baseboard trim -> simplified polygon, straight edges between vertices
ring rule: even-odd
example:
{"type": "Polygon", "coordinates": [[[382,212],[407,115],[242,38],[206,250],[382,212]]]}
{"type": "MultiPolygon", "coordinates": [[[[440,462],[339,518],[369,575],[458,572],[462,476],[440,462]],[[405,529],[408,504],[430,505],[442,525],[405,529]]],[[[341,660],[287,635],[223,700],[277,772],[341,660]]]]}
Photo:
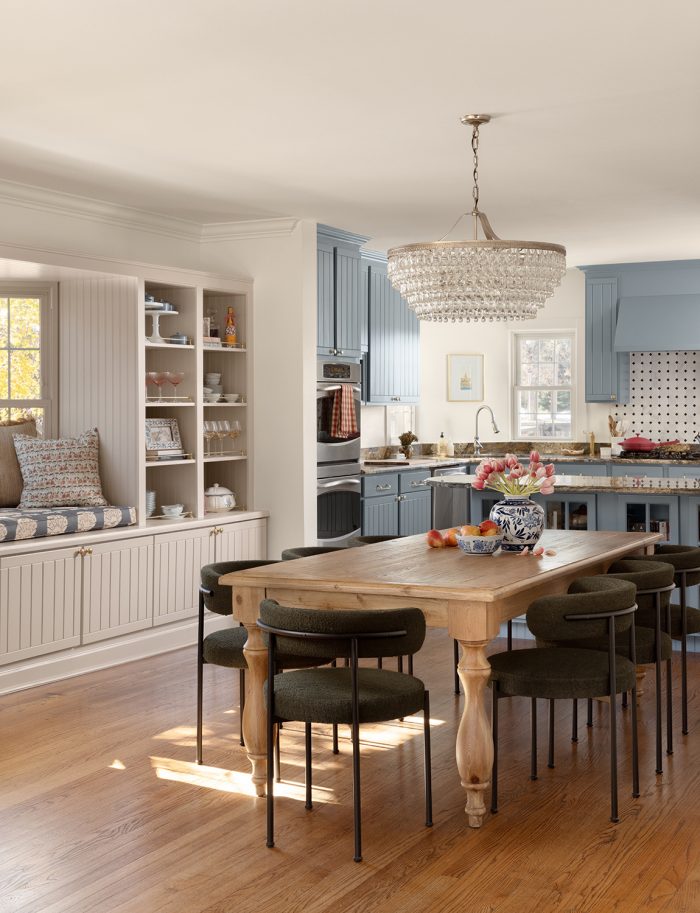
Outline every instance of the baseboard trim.
{"type": "MultiPolygon", "coordinates": [[[[76,647],[61,652],[25,660],[0,669],[0,695],[6,694],[100,670],[193,645],[197,643],[197,618],[190,620],[121,636],[112,640],[76,647]]],[[[230,626],[230,617],[210,616],[205,619],[205,630],[209,632],[230,626]]]]}

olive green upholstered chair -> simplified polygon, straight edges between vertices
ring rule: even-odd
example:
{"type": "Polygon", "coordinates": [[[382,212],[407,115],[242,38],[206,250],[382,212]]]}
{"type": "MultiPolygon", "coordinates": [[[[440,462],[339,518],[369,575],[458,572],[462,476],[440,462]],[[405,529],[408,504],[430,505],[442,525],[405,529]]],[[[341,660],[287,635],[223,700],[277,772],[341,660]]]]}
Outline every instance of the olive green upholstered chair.
{"type": "MultiPolygon", "coordinates": [[[[599,575],[575,580],[567,594],[540,597],[530,605],[526,615],[528,627],[538,640],[550,643],[567,642],[565,647],[551,646],[501,652],[491,656],[492,716],[494,755],[491,811],[498,811],[498,702],[501,697],[522,696],[530,698],[532,719],[531,779],[537,779],[537,698],[549,700],[551,737],[554,715],[554,702],[558,699],[591,698],[609,696],[611,791],[611,821],[618,822],[616,718],[616,694],[632,691],[633,798],[639,796],[634,615],[636,608],[634,583],[599,575]],[[576,641],[584,643],[607,637],[606,651],[569,645],[576,641]],[[629,658],[617,654],[624,637],[629,645],[629,658]]],[[[550,767],[553,762],[550,739],[550,767]]]]}
{"type": "Polygon", "coordinates": [[[268,753],[267,811],[267,847],[274,847],[274,788],[272,771],[274,728],[280,721],[302,721],[305,727],[306,767],[305,771],[306,809],[312,809],[311,723],[348,724],[352,732],[354,816],[354,861],[362,861],[359,724],[392,720],[422,711],[424,715],[425,784],[425,826],[432,826],[429,695],[423,683],[413,676],[392,670],[359,667],[358,659],[411,655],[421,649],[425,636],[425,619],[420,609],[410,608],[381,611],[347,610],[330,611],[287,608],[272,600],[264,600],[261,605],[259,625],[268,636],[269,673],[266,685],[268,753]],[[338,657],[349,658],[350,667],[328,667],[299,670],[277,674],[277,664],[280,651],[304,655],[319,665],[338,657]]]}
{"type": "Polygon", "coordinates": [[[308,547],[296,547],[283,550],[281,556],[282,560],[290,560],[314,556],[339,551],[344,551],[346,547],[332,546],[325,547],[321,546],[310,546],[308,547]]]}
{"type": "Polygon", "coordinates": [[[368,535],[364,536],[357,536],[348,540],[348,547],[355,547],[380,543],[394,540],[400,538],[399,536],[389,535],[368,535]]]}
{"type": "MultiPolygon", "coordinates": [[[[662,629],[662,618],[670,603],[670,594],[674,587],[674,571],[670,565],[658,563],[624,559],[616,562],[609,568],[607,576],[613,579],[624,580],[634,584],[636,591],[637,612],[635,616],[635,652],[637,665],[654,665],[656,676],[656,774],[662,774],[662,692],[661,681],[662,663],[666,663],[670,670],[672,650],[672,640],[662,629]],[[639,621],[643,610],[650,622],[653,615],[653,625],[643,626],[639,621]]],[[[608,651],[608,637],[604,635],[596,638],[551,642],[537,641],[540,646],[575,646],[581,648],[608,651]]],[[[671,717],[671,681],[669,672],[667,679],[667,751],[672,751],[671,717]]],[[[629,639],[619,638],[617,644],[617,654],[630,658],[629,639]]],[[[574,701],[572,720],[572,741],[577,741],[577,701],[574,701]]],[[[592,699],[588,698],[588,725],[592,726],[592,699]]],[[[550,757],[553,748],[550,743],[550,757]]]]}
{"type": "MultiPolygon", "coordinates": [[[[218,579],[225,574],[279,563],[274,561],[232,561],[209,564],[201,568],[201,585],[199,589],[198,647],[197,656],[197,723],[196,740],[197,764],[203,764],[203,668],[205,664],[218,665],[239,670],[239,712],[240,722],[239,741],[243,746],[242,721],[245,700],[245,672],[248,666],[242,649],[247,639],[247,631],[242,625],[218,630],[204,636],[204,625],[205,609],[222,616],[232,616],[232,587],[219,585],[218,579]]],[[[278,658],[279,668],[283,669],[312,664],[307,658],[284,654],[278,658]]]]}
{"type": "MultiPolygon", "coordinates": [[[[700,633],[700,610],[687,605],[688,588],[700,585],[700,548],[691,546],[664,544],[657,544],[653,555],[635,560],[649,560],[671,564],[674,568],[674,579],[680,595],[679,605],[671,604],[670,609],[670,618],[665,621],[664,628],[674,640],[681,641],[681,681],[682,733],[687,734],[689,730],[688,723],[687,635],[700,633]]],[[[645,625],[653,621],[653,613],[646,610],[640,618],[645,625]]]]}

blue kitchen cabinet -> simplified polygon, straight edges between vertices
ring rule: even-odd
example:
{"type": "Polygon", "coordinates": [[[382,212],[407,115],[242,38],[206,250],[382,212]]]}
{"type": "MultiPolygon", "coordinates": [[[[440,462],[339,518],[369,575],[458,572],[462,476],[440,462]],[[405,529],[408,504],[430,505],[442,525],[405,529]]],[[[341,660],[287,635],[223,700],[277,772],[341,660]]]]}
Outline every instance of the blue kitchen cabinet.
{"type": "Polygon", "coordinates": [[[420,327],[418,319],[391,284],[387,276],[386,263],[377,254],[368,258],[367,279],[368,303],[368,357],[369,361],[367,402],[373,404],[408,403],[418,402],[420,390],[420,327]]]}
{"type": "MultiPolygon", "coordinates": [[[[681,528],[680,539],[681,544],[696,547],[700,547],[700,493],[697,497],[693,495],[686,495],[680,496],[680,524],[681,528]]],[[[688,591],[688,604],[695,608],[700,608],[700,587],[691,587],[688,591]]],[[[679,601],[677,592],[674,596],[674,602],[679,601]]]]}
{"type": "Polygon", "coordinates": [[[557,476],[568,475],[601,476],[607,476],[608,473],[606,464],[588,463],[575,463],[561,462],[557,463],[555,459],[553,461],[555,465],[557,476]]]}
{"type": "Polygon", "coordinates": [[[362,535],[379,535],[394,536],[398,535],[398,513],[399,503],[396,495],[386,495],[384,496],[372,497],[363,499],[362,518],[362,535]]]}
{"type": "Polygon", "coordinates": [[[477,525],[489,517],[490,510],[499,501],[504,497],[495,492],[484,490],[480,491],[475,489],[471,489],[470,496],[470,524],[477,525]]]}
{"type": "Polygon", "coordinates": [[[624,531],[659,531],[665,535],[663,541],[678,545],[680,534],[680,518],[679,497],[672,495],[661,495],[613,493],[600,493],[597,499],[597,528],[601,530],[624,531]]]}
{"type": "Polygon", "coordinates": [[[362,353],[361,338],[361,323],[363,292],[360,247],[367,238],[327,226],[318,226],[317,239],[317,280],[318,286],[317,333],[317,354],[321,356],[336,355],[359,359],[362,353]]]}
{"type": "Polygon", "coordinates": [[[534,495],[532,499],[541,504],[545,511],[545,528],[556,530],[597,530],[596,493],[563,493],[548,495],[534,495]]]}
{"type": "Polygon", "coordinates": [[[611,466],[611,475],[614,477],[655,477],[660,478],[665,476],[664,470],[666,468],[662,465],[654,465],[644,464],[644,460],[640,460],[634,464],[630,463],[611,466]]]}
{"type": "Polygon", "coordinates": [[[426,489],[408,494],[399,495],[399,536],[409,536],[424,533],[431,529],[431,508],[432,504],[430,491],[426,489]]]}
{"type": "Polygon", "coordinates": [[[629,353],[617,353],[614,348],[615,333],[619,309],[618,278],[609,276],[592,276],[586,272],[585,324],[585,398],[587,402],[626,402],[629,397],[629,353]]]}

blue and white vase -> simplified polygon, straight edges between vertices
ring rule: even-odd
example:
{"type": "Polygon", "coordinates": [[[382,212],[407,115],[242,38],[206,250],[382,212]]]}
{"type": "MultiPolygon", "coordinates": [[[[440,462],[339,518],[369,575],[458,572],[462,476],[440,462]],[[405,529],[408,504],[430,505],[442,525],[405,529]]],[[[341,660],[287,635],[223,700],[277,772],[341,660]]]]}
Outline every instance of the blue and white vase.
{"type": "Polygon", "coordinates": [[[500,548],[504,551],[519,552],[524,548],[535,546],[543,533],[545,526],[545,512],[542,506],[526,497],[505,495],[505,499],[495,504],[490,512],[490,519],[501,527],[504,533],[500,548]]]}

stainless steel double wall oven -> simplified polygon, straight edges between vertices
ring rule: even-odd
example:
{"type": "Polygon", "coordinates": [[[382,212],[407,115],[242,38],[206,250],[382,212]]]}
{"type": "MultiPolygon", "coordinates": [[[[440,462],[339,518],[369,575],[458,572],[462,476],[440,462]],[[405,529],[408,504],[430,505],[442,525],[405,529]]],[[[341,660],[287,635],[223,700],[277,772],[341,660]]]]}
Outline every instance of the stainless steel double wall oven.
{"type": "Polygon", "coordinates": [[[350,538],[361,533],[361,518],[360,426],[361,422],[361,366],[359,362],[336,358],[318,359],[316,404],[317,462],[317,536],[319,545],[345,545],[350,538]],[[342,392],[351,396],[351,405],[355,421],[340,422],[338,413],[342,392]]]}

